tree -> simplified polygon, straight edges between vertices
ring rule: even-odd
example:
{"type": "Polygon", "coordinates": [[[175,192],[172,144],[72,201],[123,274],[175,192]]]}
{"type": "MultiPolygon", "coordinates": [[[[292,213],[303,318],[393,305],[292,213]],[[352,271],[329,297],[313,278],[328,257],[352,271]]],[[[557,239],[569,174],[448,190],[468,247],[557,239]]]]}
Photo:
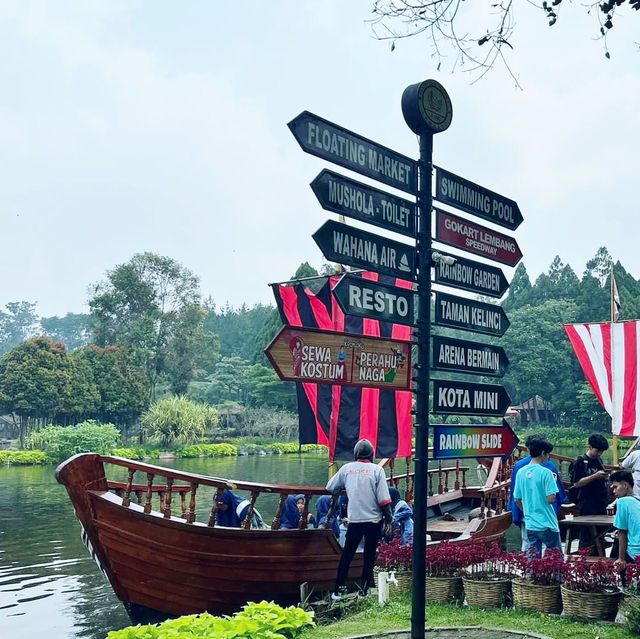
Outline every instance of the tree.
{"type": "Polygon", "coordinates": [[[48,318],[41,318],[40,323],[42,328],[43,334],[49,337],[54,341],[58,341],[63,342],[70,351],[85,345],[89,343],[91,337],[90,332],[90,316],[86,314],[67,313],[64,317],[53,316],[48,318]]]}
{"type": "Polygon", "coordinates": [[[152,406],[141,418],[142,425],[150,439],[159,440],[163,447],[178,441],[186,443],[194,442],[203,436],[205,432],[215,430],[219,423],[219,415],[214,407],[196,403],[183,396],[173,396],[159,401],[152,406]]]}
{"type": "MultiPolygon", "coordinates": [[[[516,9],[514,0],[508,0],[488,4],[484,11],[478,9],[475,2],[459,0],[373,0],[373,30],[378,39],[392,41],[392,51],[398,40],[425,33],[431,41],[433,53],[437,59],[439,69],[446,48],[452,48],[456,52],[454,66],[466,66],[467,70],[477,70],[482,75],[498,61],[502,61],[513,78],[517,82],[507,63],[506,52],[515,47],[516,9]]],[[[640,0],[606,0],[597,2],[586,2],[585,9],[595,19],[594,31],[603,41],[606,58],[610,57],[607,45],[607,36],[616,19],[616,12],[626,5],[636,10],[640,10],[640,0]]],[[[540,10],[541,25],[554,26],[558,20],[562,6],[572,4],[561,0],[545,0],[540,5],[530,4],[540,10]]]]}
{"type": "Polygon", "coordinates": [[[288,410],[296,410],[296,397],[293,383],[281,381],[271,366],[265,366],[261,364],[255,364],[245,370],[244,374],[247,390],[247,407],[254,407],[278,408],[288,410]]]}
{"type": "Polygon", "coordinates": [[[198,278],[173,259],[149,253],[135,255],[129,262],[119,265],[107,273],[107,280],[94,286],[94,293],[89,302],[95,343],[101,347],[118,344],[128,347],[135,362],[143,368],[147,379],[149,396],[153,401],[159,376],[169,372],[168,367],[174,367],[169,376],[172,386],[183,388],[195,371],[195,351],[202,328],[203,314],[199,311],[200,299],[198,278]]]}
{"type": "Polygon", "coordinates": [[[0,310],[0,354],[5,353],[29,337],[37,334],[38,322],[38,318],[35,312],[35,303],[23,301],[21,302],[12,302],[5,305],[6,312],[0,310]]]}

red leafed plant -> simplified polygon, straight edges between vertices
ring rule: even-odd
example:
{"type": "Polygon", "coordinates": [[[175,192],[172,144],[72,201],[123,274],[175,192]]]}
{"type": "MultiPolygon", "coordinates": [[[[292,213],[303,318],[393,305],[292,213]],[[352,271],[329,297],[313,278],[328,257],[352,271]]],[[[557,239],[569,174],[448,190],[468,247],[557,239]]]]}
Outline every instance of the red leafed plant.
{"type": "Polygon", "coordinates": [[[563,570],[565,563],[565,559],[563,553],[558,549],[547,549],[542,557],[525,551],[517,554],[515,561],[524,577],[536,585],[550,586],[561,584],[563,577],[563,570]]]}
{"type": "Polygon", "coordinates": [[[487,581],[499,579],[509,579],[518,573],[520,569],[517,557],[518,554],[514,552],[505,552],[500,549],[499,545],[495,542],[489,545],[481,540],[477,540],[467,546],[467,558],[465,572],[466,576],[473,580],[478,580],[487,581]]]}
{"type": "MultiPolygon", "coordinates": [[[[618,589],[621,582],[620,567],[617,563],[607,560],[587,561],[585,553],[580,552],[577,556],[569,558],[563,567],[563,578],[565,588],[580,592],[610,592],[618,589]]],[[[590,549],[585,549],[587,553],[590,549]]]]}
{"type": "Polygon", "coordinates": [[[389,543],[385,542],[381,542],[378,547],[376,565],[386,570],[410,570],[412,565],[413,546],[407,544],[403,545],[400,535],[396,535],[389,543]]]}
{"type": "Polygon", "coordinates": [[[622,574],[622,579],[625,590],[628,594],[640,595],[640,556],[632,563],[627,563],[624,571],[622,574]]]}
{"type": "Polygon", "coordinates": [[[457,544],[453,544],[448,541],[442,541],[440,544],[428,546],[426,553],[426,575],[432,577],[455,577],[460,575],[469,562],[469,546],[457,544]]]}

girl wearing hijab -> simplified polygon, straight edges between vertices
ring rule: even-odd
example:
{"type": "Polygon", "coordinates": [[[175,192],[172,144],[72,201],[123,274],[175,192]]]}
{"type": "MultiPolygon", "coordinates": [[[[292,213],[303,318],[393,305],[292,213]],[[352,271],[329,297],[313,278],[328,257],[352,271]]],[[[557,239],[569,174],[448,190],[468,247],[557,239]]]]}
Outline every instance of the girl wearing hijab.
{"type": "Polygon", "coordinates": [[[391,499],[391,507],[393,515],[393,519],[391,539],[397,534],[400,534],[402,545],[412,545],[413,541],[413,518],[412,520],[413,511],[406,501],[402,500],[399,491],[394,487],[390,487],[389,491],[391,499]]]}
{"type": "Polygon", "coordinates": [[[281,516],[279,529],[297,529],[301,518],[300,510],[298,509],[297,500],[297,496],[295,497],[290,495],[285,499],[283,510],[281,516]]]}
{"type": "MultiPolygon", "coordinates": [[[[297,506],[301,516],[304,510],[305,503],[306,499],[304,494],[299,494],[295,496],[297,506]]],[[[312,526],[316,529],[318,526],[315,518],[311,512],[307,512],[307,526],[312,526]]]]}
{"type": "MultiPolygon", "coordinates": [[[[331,496],[324,495],[319,497],[316,503],[316,508],[317,528],[323,528],[327,519],[332,500],[331,496]]],[[[337,519],[336,512],[338,509],[338,505],[336,502],[336,507],[330,521],[330,526],[337,538],[339,537],[340,531],[337,519]]]]}
{"type": "Polygon", "coordinates": [[[250,504],[248,500],[244,499],[225,488],[216,513],[216,525],[228,527],[240,528],[247,514],[250,504]]]}

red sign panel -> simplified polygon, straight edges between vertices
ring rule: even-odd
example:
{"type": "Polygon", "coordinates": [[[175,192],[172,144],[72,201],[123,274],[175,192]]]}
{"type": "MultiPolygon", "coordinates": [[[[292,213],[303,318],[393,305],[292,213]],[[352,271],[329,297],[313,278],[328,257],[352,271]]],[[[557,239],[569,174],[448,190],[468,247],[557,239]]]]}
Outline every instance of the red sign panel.
{"type": "Polygon", "coordinates": [[[436,240],[445,244],[459,248],[471,253],[514,267],[522,257],[522,253],[515,239],[441,210],[436,209],[436,240]]]}

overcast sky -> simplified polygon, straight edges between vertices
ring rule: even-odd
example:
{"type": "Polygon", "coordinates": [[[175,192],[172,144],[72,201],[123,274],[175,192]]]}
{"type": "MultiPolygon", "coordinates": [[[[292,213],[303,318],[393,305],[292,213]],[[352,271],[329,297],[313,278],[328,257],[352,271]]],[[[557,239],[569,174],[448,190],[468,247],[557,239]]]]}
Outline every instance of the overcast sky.
{"type": "Polygon", "coordinates": [[[56,1],[5,0],[0,6],[0,205],[2,230],[0,307],[11,301],[32,300],[41,316],[87,311],[87,287],[138,252],[150,251],[175,258],[200,277],[202,293],[222,305],[273,301],[266,283],[287,279],[304,260],[318,267],[324,261],[310,235],[334,215],[321,210],[308,184],[323,167],[349,173],[301,151],[285,124],[305,109],[414,158],[418,142],[403,121],[399,102],[405,86],[433,77],[450,93],[454,113],[451,128],[434,139],[434,163],[517,201],[525,219],[516,233],[531,280],[547,269],[557,253],[581,275],[586,263],[603,244],[636,278],[640,276],[637,193],[640,140],[640,54],[637,42],[640,14],[626,9],[627,20],[617,19],[610,37],[611,60],[606,60],[594,20],[578,2],[567,4],[553,29],[525,2],[519,3],[511,65],[520,78],[521,91],[501,67],[473,85],[470,73],[450,73],[453,52],[438,72],[427,42],[422,37],[400,42],[394,51],[371,35],[371,0],[202,2],[56,1]]]}

